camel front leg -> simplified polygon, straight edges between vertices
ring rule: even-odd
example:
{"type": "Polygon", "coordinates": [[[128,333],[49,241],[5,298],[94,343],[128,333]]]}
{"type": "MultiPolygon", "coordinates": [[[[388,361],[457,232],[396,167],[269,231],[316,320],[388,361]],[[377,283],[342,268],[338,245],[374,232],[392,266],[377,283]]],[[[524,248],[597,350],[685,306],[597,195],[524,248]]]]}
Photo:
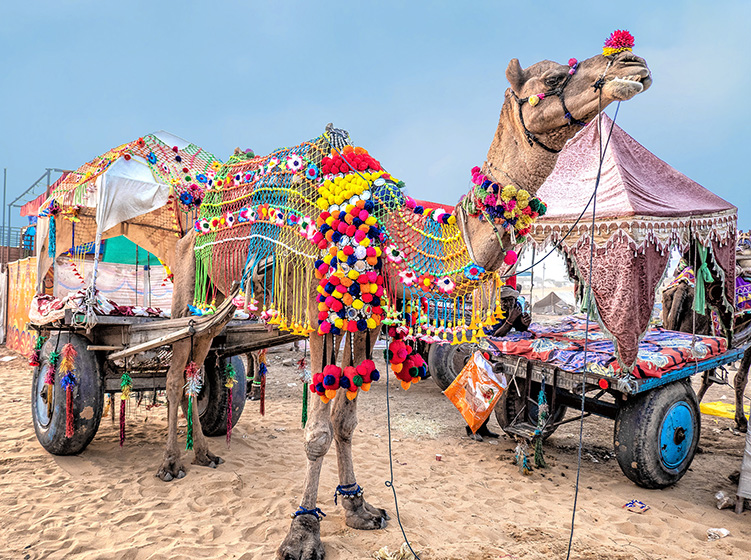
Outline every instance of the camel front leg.
{"type": "MultiPolygon", "coordinates": [[[[372,506],[364,500],[362,488],[357,484],[354,469],[352,454],[352,438],[358,422],[357,417],[357,401],[359,397],[349,400],[346,395],[344,390],[339,390],[333,404],[332,415],[332,422],[336,445],[339,479],[340,483],[336,490],[336,501],[340,500],[345,511],[346,523],[352,528],[369,530],[385,528],[389,517],[384,509],[372,506]]],[[[355,364],[364,361],[366,356],[365,336],[359,333],[355,338],[355,364]]],[[[349,343],[349,338],[345,347],[343,363],[350,356],[349,343]]]]}
{"type": "MultiPolygon", "coordinates": [[[[330,403],[325,404],[316,396],[312,396],[309,418],[305,430],[305,449],[307,457],[307,466],[302,499],[300,506],[293,516],[289,532],[277,551],[277,558],[281,560],[323,560],[325,554],[320,538],[320,521],[323,514],[317,506],[317,498],[320,475],[324,457],[330,448],[333,437],[330,408],[330,403]]],[[[323,346],[321,337],[313,335],[310,342],[312,367],[320,370],[323,346]]]]}
{"type": "Polygon", "coordinates": [[[744,395],[751,366],[751,349],[748,349],[744,354],[734,379],[735,399],[736,410],[735,415],[736,428],[742,433],[746,433],[748,428],[748,421],[745,416],[744,411],[744,395]]]}

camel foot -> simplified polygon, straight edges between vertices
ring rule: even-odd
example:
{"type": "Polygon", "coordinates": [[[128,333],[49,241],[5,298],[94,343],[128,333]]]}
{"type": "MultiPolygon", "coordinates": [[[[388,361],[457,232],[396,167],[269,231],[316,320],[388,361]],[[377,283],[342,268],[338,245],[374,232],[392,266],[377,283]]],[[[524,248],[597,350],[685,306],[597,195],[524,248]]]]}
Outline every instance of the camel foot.
{"type": "Polygon", "coordinates": [[[277,551],[276,556],[278,560],[324,560],[325,554],[323,546],[320,540],[320,522],[314,515],[300,515],[292,520],[289,532],[277,551]]]}
{"type": "Polygon", "coordinates": [[[206,450],[204,453],[196,451],[194,459],[191,463],[201,466],[205,466],[211,468],[216,468],[220,464],[226,462],[222,458],[211,453],[210,451],[206,450]]]}
{"type": "Polygon", "coordinates": [[[378,508],[368,504],[360,495],[352,498],[342,498],[342,504],[345,510],[345,521],[348,526],[352,528],[366,530],[382,529],[385,528],[390,517],[384,509],[378,508]]]}
{"type": "Polygon", "coordinates": [[[164,460],[157,473],[156,476],[165,482],[169,482],[175,479],[181,479],[185,477],[186,473],[183,465],[179,458],[169,457],[164,460]]]}
{"type": "Polygon", "coordinates": [[[748,430],[748,421],[747,421],[744,416],[744,421],[740,422],[736,421],[736,424],[735,429],[737,432],[745,434],[748,430]]]}

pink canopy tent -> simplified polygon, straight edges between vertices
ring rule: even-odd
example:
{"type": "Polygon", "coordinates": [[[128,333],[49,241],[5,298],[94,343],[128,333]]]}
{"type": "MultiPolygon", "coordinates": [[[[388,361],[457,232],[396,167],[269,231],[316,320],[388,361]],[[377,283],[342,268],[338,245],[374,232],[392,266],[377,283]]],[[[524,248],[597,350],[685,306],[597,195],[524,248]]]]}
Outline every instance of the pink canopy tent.
{"type": "MultiPolygon", "coordinates": [[[[734,292],[737,209],[656,157],[603,114],[601,124],[604,145],[612,126],[610,142],[604,154],[601,178],[596,199],[592,291],[601,325],[615,342],[618,359],[627,370],[636,362],[639,341],[647,329],[654,303],[656,289],[666,270],[672,248],[695,255],[707,249],[707,264],[714,279],[722,284],[721,315],[732,317],[734,292]]],[[[553,171],[536,194],[548,205],[548,211],[532,228],[532,241],[540,246],[558,243],[578,281],[584,286],[589,278],[592,204],[578,223],[574,224],[591,197],[595,186],[599,162],[600,127],[596,118],[564,147],[553,171]]],[[[725,324],[728,335],[732,326],[725,324]]]]}

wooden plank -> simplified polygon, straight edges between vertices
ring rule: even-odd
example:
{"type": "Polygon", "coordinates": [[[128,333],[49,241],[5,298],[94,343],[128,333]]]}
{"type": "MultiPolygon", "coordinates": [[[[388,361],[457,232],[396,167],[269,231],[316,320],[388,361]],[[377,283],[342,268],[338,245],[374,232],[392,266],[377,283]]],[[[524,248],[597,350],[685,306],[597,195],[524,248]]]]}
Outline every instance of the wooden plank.
{"type": "Polygon", "coordinates": [[[118,346],[112,345],[111,346],[105,345],[88,345],[86,350],[93,351],[107,351],[120,350],[126,347],[123,345],[116,345],[118,346]]]}
{"type": "Polygon", "coordinates": [[[232,300],[239,291],[239,284],[220,306],[214,314],[197,318],[187,318],[189,323],[191,319],[195,321],[192,327],[189,325],[176,331],[161,336],[155,339],[134,345],[109,355],[107,359],[114,360],[127,357],[148,350],[162,346],[168,345],[191,335],[191,328],[194,335],[199,335],[225,320],[229,314],[234,312],[234,304],[232,304],[232,300]]]}

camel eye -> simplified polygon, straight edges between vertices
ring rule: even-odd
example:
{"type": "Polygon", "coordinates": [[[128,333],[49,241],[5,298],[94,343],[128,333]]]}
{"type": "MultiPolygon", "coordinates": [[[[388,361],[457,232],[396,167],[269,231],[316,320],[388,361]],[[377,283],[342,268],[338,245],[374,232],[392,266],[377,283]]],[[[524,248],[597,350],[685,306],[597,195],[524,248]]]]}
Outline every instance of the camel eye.
{"type": "Polygon", "coordinates": [[[563,76],[551,76],[546,78],[545,79],[545,84],[549,87],[554,87],[557,85],[559,85],[563,78],[563,76]]]}

